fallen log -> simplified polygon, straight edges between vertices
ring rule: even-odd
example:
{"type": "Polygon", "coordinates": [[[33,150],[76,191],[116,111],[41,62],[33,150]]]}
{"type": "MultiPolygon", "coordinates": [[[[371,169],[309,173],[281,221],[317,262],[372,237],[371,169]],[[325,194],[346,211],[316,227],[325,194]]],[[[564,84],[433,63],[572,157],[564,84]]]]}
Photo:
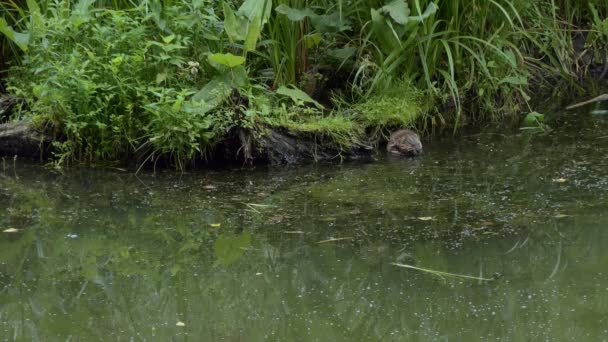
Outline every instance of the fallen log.
{"type": "Polygon", "coordinates": [[[36,128],[29,120],[20,121],[0,124],[0,156],[8,156],[12,157],[16,156],[30,158],[45,159],[49,155],[51,150],[52,140],[50,136],[43,133],[41,129],[36,128]]]}
{"type": "Polygon", "coordinates": [[[292,131],[287,129],[269,128],[258,138],[261,142],[261,150],[259,157],[272,165],[289,164],[296,164],[308,161],[339,160],[352,160],[372,157],[373,152],[373,147],[358,143],[353,143],[350,148],[345,148],[338,146],[324,137],[308,133],[292,131]]]}

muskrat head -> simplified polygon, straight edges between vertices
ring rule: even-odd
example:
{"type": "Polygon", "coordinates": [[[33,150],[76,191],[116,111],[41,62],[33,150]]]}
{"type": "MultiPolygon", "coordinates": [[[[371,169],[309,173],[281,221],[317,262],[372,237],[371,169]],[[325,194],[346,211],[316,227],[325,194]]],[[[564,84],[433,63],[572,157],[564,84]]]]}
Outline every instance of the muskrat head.
{"type": "Polygon", "coordinates": [[[416,156],[422,154],[422,145],[419,136],[413,131],[403,129],[405,130],[399,130],[391,134],[387,146],[387,151],[391,153],[391,154],[407,156],[416,156]]]}

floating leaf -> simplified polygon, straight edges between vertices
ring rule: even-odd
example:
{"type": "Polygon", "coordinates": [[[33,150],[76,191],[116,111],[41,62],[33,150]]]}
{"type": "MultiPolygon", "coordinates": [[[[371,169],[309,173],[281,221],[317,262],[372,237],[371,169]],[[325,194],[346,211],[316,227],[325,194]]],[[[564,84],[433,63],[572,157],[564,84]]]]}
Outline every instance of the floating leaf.
{"type": "Polygon", "coordinates": [[[418,220],[425,221],[429,221],[433,220],[433,217],[427,216],[423,217],[418,217],[418,220]]]}
{"type": "Polygon", "coordinates": [[[567,179],[563,178],[555,178],[551,180],[555,183],[563,183],[567,182],[567,179]]]}
{"type": "Polygon", "coordinates": [[[216,228],[221,226],[221,223],[214,223],[210,224],[210,226],[216,228]]]}
{"type": "Polygon", "coordinates": [[[180,272],[181,268],[179,265],[174,265],[170,270],[171,275],[174,276],[175,276],[180,272]]]}
{"type": "Polygon", "coordinates": [[[185,322],[180,321],[176,322],[176,326],[181,327],[183,327],[187,324],[183,323],[185,322]]]}
{"type": "Polygon", "coordinates": [[[13,228],[9,228],[2,231],[5,233],[15,233],[19,232],[19,229],[13,228]]]}
{"type": "Polygon", "coordinates": [[[570,217],[573,215],[561,214],[557,214],[553,216],[555,217],[553,218],[559,218],[557,219],[561,218],[570,217]]]}
{"type": "Polygon", "coordinates": [[[245,233],[237,236],[220,236],[216,241],[214,245],[214,250],[216,258],[216,264],[228,266],[242,257],[246,249],[250,246],[252,238],[250,234],[245,233]]]}

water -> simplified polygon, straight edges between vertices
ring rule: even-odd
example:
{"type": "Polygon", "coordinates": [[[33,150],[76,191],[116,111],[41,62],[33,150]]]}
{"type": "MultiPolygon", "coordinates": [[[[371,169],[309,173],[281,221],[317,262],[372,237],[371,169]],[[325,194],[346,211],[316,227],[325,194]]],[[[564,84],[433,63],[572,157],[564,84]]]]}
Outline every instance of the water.
{"type": "Polygon", "coordinates": [[[380,156],[376,162],[305,166],[292,169],[203,171],[184,174],[169,172],[131,174],[117,169],[59,171],[6,159],[0,173],[0,228],[18,231],[0,233],[0,341],[261,341],[385,341],[564,340],[593,341],[608,340],[608,152],[608,122],[599,117],[581,117],[575,125],[564,122],[572,116],[563,116],[553,125],[563,127],[548,134],[484,134],[427,142],[423,159],[397,160],[380,156]],[[398,267],[390,263],[408,264],[428,269],[485,278],[500,277],[489,282],[459,278],[440,278],[433,274],[398,267]]]}

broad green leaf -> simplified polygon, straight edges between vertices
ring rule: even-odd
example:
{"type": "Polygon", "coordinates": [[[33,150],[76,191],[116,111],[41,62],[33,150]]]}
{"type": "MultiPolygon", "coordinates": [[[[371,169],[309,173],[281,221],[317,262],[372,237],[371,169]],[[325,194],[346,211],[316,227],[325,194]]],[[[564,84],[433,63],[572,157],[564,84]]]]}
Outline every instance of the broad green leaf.
{"type": "Polygon", "coordinates": [[[407,19],[418,22],[422,22],[426,19],[435,14],[439,8],[438,7],[434,2],[430,2],[424,12],[419,16],[411,16],[407,19]]]}
{"type": "Polygon", "coordinates": [[[215,241],[214,248],[214,252],[216,259],[216,265],[228,266],[230,265],[242,257],[245,251],[251,244],[252,238],[250,234],[246,233],[236,236],[221,236],[215,241]]]}
{"type": "Polygon", "coordinates": [[[173,34],[170,35],[165,37],[162,37],[163,42],[166,44],[169,44],[177,37],[173,34]]]}
{"type": "Polygon", "coordinates": [[[231,88],[229,84],[225,82],[223,78],[218,77],[213,79],[209,82],[195,94],[193,95],[192,100],[194,102],[204,102],[204,106],[201,113],[205,113],[217,107],[227,99],[231,92],[231,88]]]}
{"type": "Polygon", "coordinates": [[[382,7],[379,12],[384,14],[388,14],[396,23],[403,25],[408,22],[409,18],[410,11],[407,4],[404,0],[395,0],[382,7]]]}
{"type": "Polygon", "coordinates": [[[209,56],[209,60],[212,62],[231,68],[241,65],[245,62],[245,57],[240,56],[236,56],[231,53],[224,54],[218,53],[212,54],[214,55],[209,56]]]}
{"type": "Polygon", "coordinates": [[[380,44],[378,44],[380,48],[388,54],[399,49],[401,41],[400,37],[395,35],[393,28],[389,25],[387,20],[378,10],[371,9],[372,28],[374,34],[378,40],[380,44]]]}
{"type": "Polygon", "coordinates": [[[263,25],[267,22],[271,12],[272,4],[272,0],[246,0],[241,6],[235,14],[227,3],[224,3],[224,27],[231,41],[244,41],[243,47],[245,54],[249,51],[255,50],[257,42],[260,36],[263,25]]]}
{"type": "Polygon", "coordinates": [[[26,33],[15,32],[12,27],[8,25],[8,24],[4,18],[0,18],[0,33],[4,34],[7,38],[18,46],[22,51],[26,51],[28,47],[30,35],[26,33]]]}
{"type": "Polygon", "coordinates": [[[304,36],[305,41],[307,49],[308,48],[312,48],[317,47],[320,43],[322,39],[321,35],[317,33],[313,33],[315,34],[309,34],[304,36]]]}
{"type": "Polygon", "coordinates": [[[329,51],[328,54],[330,56],[336,58],[340,60],[345,60],[351,57],[355,54],[357,48],[353,47],[344,47],[346,48],[334,49],[329,51]]]}
{"type": "MultiPolygon", "coordinates": [[[[410,16],[411,13],[408,7],[406,2],[403,0],[395,0],[390,3],[377,10],[377,14],[382,16],[387,15],[397,24],[404,25],[410,22],[422,22],[429,17],[435,14],[438,10],[438,6],[433,2],[429,3],[427,7],[424,12],[420,15],[410,16]]],[[[374,11],[372,8],[372,21],[374,16],[374,11]]]]}
{"type": "Polygon", "coordinates": [[[338,11],[325,15],[316,15],[311,17],[311,22],[313,26],[318,32],[323,33],[333,33],[346,31],[351,29],[350,22],[341,17],[338,11]]]}
{"type": "Polygon", "coordinates": [[[253,21],[254,19],[261,20],[258,24],[261,28],[267,21],[270,16],[272,7],[272,0],[246,0],[239,8],[236,14],[239,16],[243,16],[249,19],[249,21],[253,21]]]}
{"type": "Polygon", "coordinates": [[[276,12],[287,16],[289,20],[294,21],[301,21],[308,17],[313,17],[317,15],[309,8],[301,9],[295,9],[283,4],[282,4],[275,8],[276,12]]]}
{"type": "Polygon", "coordinates": [[[201,113],[205,113],[216,108],[224,102],[230,95],[232,88],[241,88],[247,85],[248,79],[247,73],[244,67],[240,66],[230,69],[230,72],[217,76],[209,82],[195,94],[193,95],[192,100],[194,102],[204,102],[203,108],[201,113]]]}
{"type": "Polygon", "coordinates": [[[544,115],[540,113],[536,112],[529,112],[524,119],[523,124],[523,125],[528,127],[533,126],[537,126],[544,121],[544,115]]]}
{"type": "Polygon", "coordinates": [[[231,41],[241,41],[245,39],[246,34],[245,30],[246,26],[243,20],[238,20],[234,12],[230,6],[226,3],[225,1],[223,5],[224,11],[224,28],[227,34],[231,41]]]}
{"type": "Polygon", "coordinates": [[[260,35],[261,31],[260,22],[261,24],[261,18],[256,17],[250,20],[248,25],[246,37],[243,46],[245,56],[249,51],[254,51],[257,45],[257,41],[260,35]]]}
{"type": "Polygon", "coordinates": [[[298,88],[294,86],[289,87],[281,86],[276,91],[276,93],[282,95],[290,97],[295,103],[302,102],[306,102],[314,104],[318,108],[322,109],[323,107],[320,103],[316,101],[303,91],[298,88]]]}

